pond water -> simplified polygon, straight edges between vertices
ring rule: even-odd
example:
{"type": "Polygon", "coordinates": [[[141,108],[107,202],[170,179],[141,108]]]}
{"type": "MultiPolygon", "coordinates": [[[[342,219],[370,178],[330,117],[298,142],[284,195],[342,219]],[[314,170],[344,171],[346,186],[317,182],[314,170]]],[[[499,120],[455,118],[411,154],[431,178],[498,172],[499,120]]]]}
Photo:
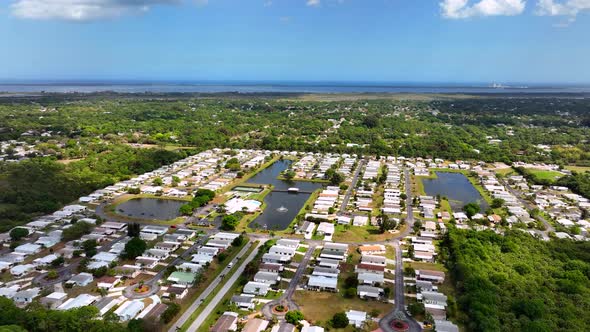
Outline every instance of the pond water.
{"type": "Polygon", "coordinates": [[[285,181],[276,179],[280,173],[289,167],[292,161],[288,160],[281,160],[276,162],[253,177],[248,180],[247,183],[260,184],[272,184],[275,190],[267,195],[264,199],[266,206],[266,210],[250,223],[251,228],[259,227],[271,230],[281,230],[286,229],[303,206],[311,194],[304,192],[311,192],[319,188],[324,187],[322,183],[299,181],[285,181]],[[283,191],[296,186],[301,192],[296,194],[283,191]]]}
{"type": "Polygon", "coordinates": [[[177,218],[180,214],[179,210],[182,205],[186,204],[186,201],[152,198],[134,198],[118,205],[116,208],[116,213],[124,216],[143,219],[158,220],[169,220],[177,218]]]}
{"type": "Polygon", "coordinates": [[[446,196],[449,200],[449,202],[453,211],[461,211],[464,205],[473,202],[480,204],[480,211],[483,212],[488,208],[488,204],[477,190],[471,183],[464,174],[448,172],[436,172],[437,178],[433,179],[422,179],[424,185],[425,193],[430,196],[440,195],[441,197],[446,196]]]}

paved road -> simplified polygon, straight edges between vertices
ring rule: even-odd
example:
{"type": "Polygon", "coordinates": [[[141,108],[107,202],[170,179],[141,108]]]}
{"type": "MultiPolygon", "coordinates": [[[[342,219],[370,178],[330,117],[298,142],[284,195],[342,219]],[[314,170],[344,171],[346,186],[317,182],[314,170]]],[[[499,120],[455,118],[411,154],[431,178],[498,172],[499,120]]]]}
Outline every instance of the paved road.
{"type": "Polygon", "coordinates": [[[264,305],[262,309],[262,313],[268,320],[272,320],[273,317],[272,308],[277,305],[282,304],[287,304],[289,310],[298,310],[299,306],[291,299],[307,267],[316,248],[316,244],[309,246],[302,261],[300,262],[295,274],[291,280],[287,289],[281,297],[277,300],[272,301],[264,305]]]}
{"type": "Polygon", "coordinates": [[[364,159],[359,162],[359,163],[355,171],[351,184],[348,188],[346,193],[344,197],[340,208],[339,213],[342,214],[346,213],[346,209],[352,192],[356,186],[360,172],[365,163],[364,159]]]}
{"type": "MultiPolygon", "coordinates": [[[[255,258],[259,248],[267,241],[259,241],[257,246],[248,257],[243,260],[241,265],[237,269],[225,282],[225,286],[217,293],[215,295],[211,301],[191,324],[187,331],[196,331],[211,313],[243,272],[247,264],[255,258]]],[[[191,305],[179,319],[174,326],[169,329],[169,332],[176,332],[176,326],[181,326],[187,322],[193,312],[200,306],[202,301],[210,295],[213,291],[221,282],[223,279],[222,275],[217,276],[196,300],[191,305]]],[[[238,253],[237,257],[242,257],[252,245],[251,242],[238,253]]]]}
{"type": "Polygon", "coordinates": [[[400,246],[399,239],[408,235],[412,230],[414,222],[413,208],[412,204],[411,181],[409,170],[405,167],[404,171],[405,181],[405,188],[407,197],[406,202],[406,210],[408,215],[406,218],[406,222],[407,226],[404,231],[398,234],[397,235],[392,244],[395,250],[396,256],[395,283],[395,309],[383,317],[379,322],[381,329],[386,332],[392,332],[393,330],[389,324],[395,319],[399,319],[405,321],[409,326],[409,332],[416,332],[423,330],[416,320],[407,313],[405,309],[405,290],[403,278],[403,262],[402,251],[400,246]]]}
{"type": "MultiPolygon", "coordinates": [[[[498,180],[511,194],[515,196],[526,209],[530,211],[534,210],[536,207],[529,202],[521,198],[521,193],[513,188],[502,178],[498,178],[498,180]]],[[[545,225],[546,229],[545,231],[537,231],[547,237],[547,232],[554,232],[555,230],[553,226],[541,215],[538,215],[534,218],[540,221],[545,225]]]]}
{"type": "Polygon", "coordinates": [[[409,332],[417,332],[423,330],[416,320],[407,313],[405,309],[405,289],[403,279],[403,268],[402,251],[398,240],[394,240],[393,246],[395,250],[396,256],[395,285],[395,309],[383,317],[379,322],[381,329],[386,332],[392,332],[391,323],[394,319],[404,320],[409,326],[409,332]]]}

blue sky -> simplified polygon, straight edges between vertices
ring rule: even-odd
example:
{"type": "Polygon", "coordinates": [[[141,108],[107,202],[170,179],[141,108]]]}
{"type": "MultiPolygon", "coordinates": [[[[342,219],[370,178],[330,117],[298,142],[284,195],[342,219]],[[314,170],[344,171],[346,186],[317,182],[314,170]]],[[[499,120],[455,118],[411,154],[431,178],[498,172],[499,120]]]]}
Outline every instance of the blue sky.
{"type": "Polygon", "coordinates": [[[47,79],[66,80],[89,79],[184,80],[270,80],[464,82],[590,83],[590,0],[253,0],[5,0],[0,3],[0,29],[3,45],[0,55],[0,79],[47,79]]]}

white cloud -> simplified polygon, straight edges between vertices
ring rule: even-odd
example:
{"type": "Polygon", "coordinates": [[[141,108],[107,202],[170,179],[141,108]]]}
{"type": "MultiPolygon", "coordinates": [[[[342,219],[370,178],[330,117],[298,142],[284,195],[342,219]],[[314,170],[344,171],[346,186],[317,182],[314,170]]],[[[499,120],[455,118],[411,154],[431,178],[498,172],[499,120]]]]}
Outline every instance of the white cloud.
{"type": "Polygon", "coordinates": [[[318,7],[320,4],[320,0],[307,0],[306,5],[309,6],[318,7]]]}
{"type": "Polygon", "coordinates": [[[575,20],[575,18],[581,11],[590,10],[590,0],[570,0],[557,2],[553,0],[539,0],[537,4],[537,15],[548,16],[570,16],[569,22],[575,20]]]}
{"type": "Polygon", "coordinates": [[[471,3],[470,0],[443,0],[440,4],[443,17],[451,19],[462,19],[479,16],[512,16],[521,14],[524,10],[526,5],[526,0],[482,0],[471,3]]]}
{"type": "MultiPolygon", "coordinates": [[[[117,17],[127,14],[133,14],[147,12],[153,5],[168,5],[180,3],[181,0],[15,0],[11,6],[13,15],[20,18],[31,19],[58,19],[74,21],[89,21],[117,17]]],[[[206,3],[206,0],[197,0],[198,3],[206,3]]]]}

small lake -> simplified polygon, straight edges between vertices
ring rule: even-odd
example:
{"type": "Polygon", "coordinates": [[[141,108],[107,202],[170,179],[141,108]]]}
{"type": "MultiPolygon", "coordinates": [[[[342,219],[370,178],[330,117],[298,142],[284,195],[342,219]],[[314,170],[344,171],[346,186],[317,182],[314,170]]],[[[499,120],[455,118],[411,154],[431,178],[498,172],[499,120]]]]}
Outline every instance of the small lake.
{"type": "Polygon", "coordinates": [[[161,220],[169,220],[177,218],[180,214],[179,210],[182,205],[187,203],[184,201],[167,199],[149,198],[134,198],[118,205],[115,212],[118,214],[129,217],[142,219],[161,220]]]}
{"type": "Polygon", "coordinates": [[[471,202],[477,202],[480,206],[480,210],[482,213],[488,208],[488,204],[466,176],[460,173],[446,172],[436,172],[437,178],[435,179],[422,179],[424,186],[425,193],[430,196],[440,195],[442,197],[447,197],[453,211],[461,211],[463,206],[471,202]]]}
{"type": "MultiPolygon", "coordinates": [[[[310,196],[308,193],[290,193],[279,191],[273,191],[264,198],[266,205],[266,209],[254,220],[248,225],[252,228],[256,225],[262,228],[265,227],[270,230],[282,230],[287,228],[310,196]]],[[[272,184],[276,190],[286,190],[291,187],[296,187],[303,191],[310,192],[323,187],[322,183],[299,181],[285,181],[277,179],[281,172],[287,169],[291,165],[292,161],[288,160],[279,160],[271,165],[248,180],[247,183],[258,184],[272,184]]]]}

